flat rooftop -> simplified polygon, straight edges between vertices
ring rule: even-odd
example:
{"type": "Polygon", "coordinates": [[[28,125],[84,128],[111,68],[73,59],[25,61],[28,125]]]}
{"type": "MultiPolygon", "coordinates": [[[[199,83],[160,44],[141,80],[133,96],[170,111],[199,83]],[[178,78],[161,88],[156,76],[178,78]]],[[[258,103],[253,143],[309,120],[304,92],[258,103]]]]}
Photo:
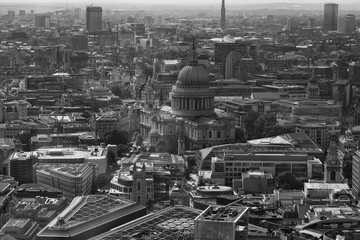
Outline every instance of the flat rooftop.
{"type": "Polygon", "coordinates": [[[55,164],[39,165],[37,171],[49,174],[53,173],[51,172],[58,173],[63,175],[72,176],[80,176],[88,170],[88,168],[92,168],[90,164],[89,164],[83,163],[85,164],[55,164]]]}
{"type": "Polygon", "coordinates": [[[29,159],[32,155],[32,152],[14,152],[10,157],[11,160],[25,160],[29,159]]]}
{"type": "Polygon", "coordinates": [[[214,206],[210,206],[199,215],[195,220],[196,221],[208,221],[227,222],[236,222],[247,212],[249,208],[244,206],[220,206],[212,205],[214,206]]]}
{"type": "Polygon", "coordinates": [[[130,157],[123,160],[122,159],[122,164],[126,165],[133,164],[137,162],[151,162],[155,164],[153,165],[170,164],[184,164],[184,160],[181,156],[174,155],[167,153],[140,153],[142,154],[133,155],[130,157]]]}
{"type": "Polygon", "coordinates": [[[15,148],[15,145],[13,139],[9,138],[0,138],[0,148],[15,148]]]}
{"type": "Polygon", "coordinates": [[[69,227],[100,217],[117,210],[133,204],[133,202],[123,199],[108,195],[91,195],[87,196],[75,197],[68,207],[55,219],[47,225],[47,228],[57,229],[55,228],[63,229],[69,227]]]}
{"type": "Polygon", "coordinates": [[[6,224],[5,224],[3,228],[10,229],[8,228],[16,229],[20,229],[24,227],[29,221],[30,223],[30,219],[26,218],[11,218],[11,220],[10,218],[6,224]]]}
{"type": "Polygon", "coordinates": [[[344,183],[324,183],[314,182],[312,183],[304,183],[305,190],[306,189],[310,189],[327,190],[332,190],[336,191],[345,190],[350,190],[348,184],[344,183]]]}
{"type": "Polygon", "coordinates": [[[69,159],[78,159],[82,158],[91,159],[100,157],[104,157],[105,149],[100,147],[88,147],[88,149],[72,148],[42,148],[35,151],[37,154],[38,159],[60,159],[64,158],[69,159]]]}
{"type": "Polygon", "coordinates": [[[58,189],[51,187],[47,185],[38,184],[34,183],[31,183],[27,184],[23,184],[18,187],[16,191],[17,192],[29,191],[30,192],[41,192],[39,191],[46,192],[61,192],[58,189]]]}
{"type": "Polygon", "coordinates": [[[193,238],[194,230],[194,220],[201,212],[200,210],[184,207],[169,207],[157,212],[149,214],[126,224],[120,226],[106,233],[91,238],[90,240],[119,240],[142,239],[162,240],[167,239],[176,239],[176,237],[183,237],[187,239],[186,237],[193,238]]]}

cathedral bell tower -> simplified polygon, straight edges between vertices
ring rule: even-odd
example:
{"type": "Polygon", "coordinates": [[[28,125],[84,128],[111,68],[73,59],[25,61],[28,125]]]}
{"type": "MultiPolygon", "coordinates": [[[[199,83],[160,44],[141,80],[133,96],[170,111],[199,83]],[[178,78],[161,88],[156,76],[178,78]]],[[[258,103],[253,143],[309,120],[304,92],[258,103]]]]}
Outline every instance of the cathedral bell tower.
{"type": "Polygon", "coordinates": [[[339,183],[341,180],[341,168],[342,168],[339,154],[338,153],[338,138],[335,133],[332,133],[330,137],[330,144],[325,161],[324,168],[324,182],[327,183],[339,183]]]}
{"type": "Polygon", "coordinates": [[[145,205],[147,199],[146,196],[146,189],[147,185],[146,178],[146,167],[144,163],[143,164],[141,168],[139,165],[138,167],[136,163],[134,164],[133,165],[133,185],[132,190],[133,194],[133,198],[132,200],[138,203],[145,205]]]}

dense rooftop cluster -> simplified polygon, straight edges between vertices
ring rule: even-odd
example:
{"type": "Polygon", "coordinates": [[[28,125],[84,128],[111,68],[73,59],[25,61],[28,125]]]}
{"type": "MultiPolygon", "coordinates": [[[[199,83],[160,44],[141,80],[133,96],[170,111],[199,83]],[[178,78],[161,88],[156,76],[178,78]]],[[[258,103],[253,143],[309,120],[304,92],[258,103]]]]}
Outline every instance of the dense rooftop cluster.
{"type": "Polygon", "coordinates": [[[202,240],[229,239],[317,239],[330,240],[359,238],[360,224],[358,200],[360,195],[360,88],[359,8],[350,4],[286,4],[238,5],[222,0],[215,5],[198,3],[188,6],[156,5],[150,2],[135,8],[122,3],[101,3],[97,6],[74,5],[65,7],[0,4],[0,239],[172,239],[202,240]]]}

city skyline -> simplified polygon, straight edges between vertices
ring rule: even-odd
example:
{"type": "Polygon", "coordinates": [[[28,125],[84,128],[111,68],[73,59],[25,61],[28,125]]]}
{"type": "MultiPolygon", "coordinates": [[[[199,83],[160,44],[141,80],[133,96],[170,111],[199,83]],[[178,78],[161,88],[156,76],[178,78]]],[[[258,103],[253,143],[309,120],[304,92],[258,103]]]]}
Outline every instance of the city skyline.
{"type": "MultiPolygon", "coordinates": [[[[180,2],[170,2],[166,0],[159,0],[150,2],[145,0],[134,0],[130,3],[123,1],[105,0],[100,3],[95,2],[87,0],[72,1],[70,0],[37,0],[30,3],[33,4],[43,3],[52,4],[62,4],[77,5],[81,4],[86,5],[90,5],[117,4],[134,5],[138,4],[153,5],[161,4],[170,5],[201,5],[206,3],[206,5],[221,5],[221,0],[194,1],[188,0],[184,0],[180,2]]],[[[247,4],[245,5],[253,4],[251,5],[262,4],[272,4],[287,3],[300,5],[305,4],[323,4],[328,3],[347,4],[351,4],[358,2],[354,0],[348,0],[328,1],[324,0],[315,2],[310,0],[305,0],[300,2],[295,0],[288,0],[284,1],[280,0],[252,0],[254,1],[246,0],[242,1],[232,0],[227,0],[225,4],[236,5],[242,5],[247,4]]],[[[6,0],[0,5],[15,4],[20,4],[24,3],[24,0],[14,0],[12,1],[6,0]]]]}
{"type": "Polygon", "coordinates": [[[64,0],[0,0],[0,240],[17,239],[50,240],[62,239],[115,240],[147,239],[158,240],[249,240],[314,239],[335,240],[360,239],[360,5],[354,0],[340,0],[335,2],[304,0],[206,0],[189,1],[147,0],[120,1],[64,0]]]}

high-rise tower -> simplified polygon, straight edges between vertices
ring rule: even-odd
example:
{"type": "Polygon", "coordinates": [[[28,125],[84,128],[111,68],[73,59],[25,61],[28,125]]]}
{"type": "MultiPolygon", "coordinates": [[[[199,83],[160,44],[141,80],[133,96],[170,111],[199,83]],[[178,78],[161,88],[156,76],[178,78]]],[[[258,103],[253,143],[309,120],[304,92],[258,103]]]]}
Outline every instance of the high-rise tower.
{"type": "Polygon", "coordinates": [[[324,15],[323,30],[326,31],[335,31],[337,30],[338,16],[338,4],[332,3],[328,3],[324,5],[324,15]]]}
{"type": "Polygon", "coordinates": [[[86,11],[86,29],[90,32],[102,31],[102,8],[100,7],[91,6],[87,6],[86,11]]]}
{"type": "Polygon", "coordinates": [[[223,29],[225,28],[225,24],[226,20],[225,15],[225,0],[222,0],[221,13],[221,20],[220,25],[222,26],[219,26],[223,29]]]}

